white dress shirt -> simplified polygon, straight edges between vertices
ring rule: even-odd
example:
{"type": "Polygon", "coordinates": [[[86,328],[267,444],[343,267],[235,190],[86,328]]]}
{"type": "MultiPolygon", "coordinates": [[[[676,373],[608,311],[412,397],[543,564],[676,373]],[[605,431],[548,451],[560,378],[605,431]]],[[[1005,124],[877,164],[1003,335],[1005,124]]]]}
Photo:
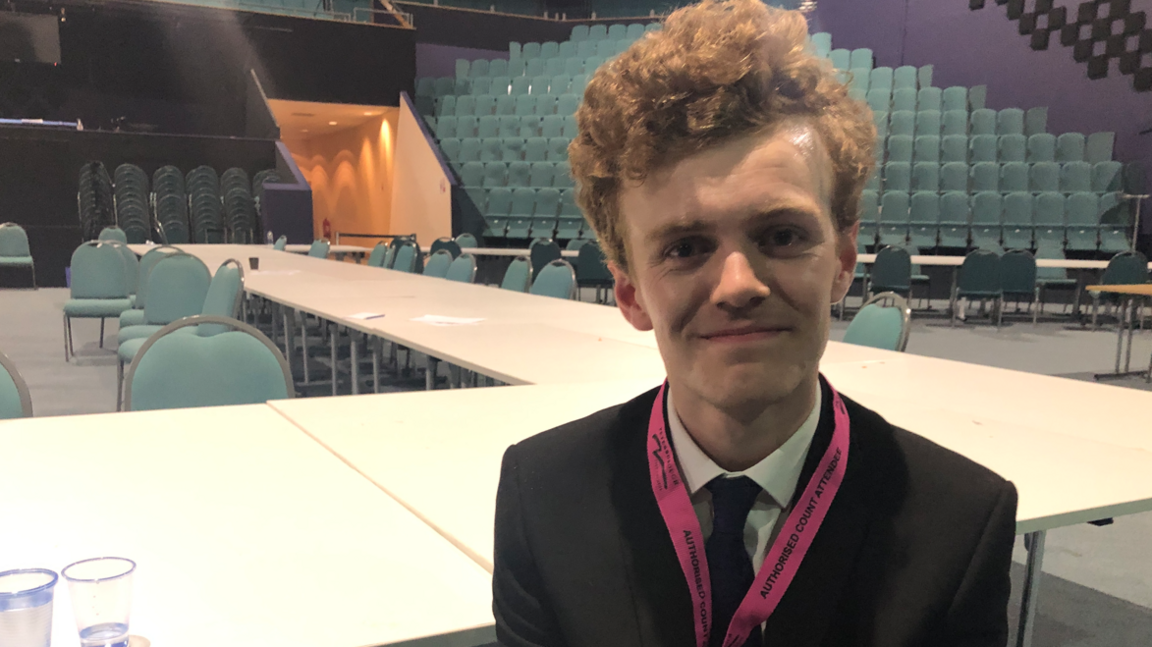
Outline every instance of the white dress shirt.
{"type": "Polygon", "coordinates": [[[706,455],[687,431],[675,410],[671,389],[667,389],[668,418],[674,450],[705,540],[711,535],[713,514],[710,492],[704,486],[716,477],[723,475],[729,477],[746,476],[764,488],[753,504],[744,528],[744,543],[752,562],[754,572],[758,572],[767,550],[767,545],[782,509],[789,504],[797,487],[801,472],[820,418],[822,393],[818,388],[814,408],[792,437],[772,453],[748,469],[740,472],[727,472],[706,455]]]}

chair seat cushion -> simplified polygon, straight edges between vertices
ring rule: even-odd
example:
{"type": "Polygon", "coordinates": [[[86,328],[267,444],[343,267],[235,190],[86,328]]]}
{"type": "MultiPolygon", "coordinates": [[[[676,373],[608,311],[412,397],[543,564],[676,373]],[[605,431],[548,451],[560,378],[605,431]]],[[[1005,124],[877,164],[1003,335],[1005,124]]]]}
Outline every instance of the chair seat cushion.
{"type": "Polygon", "coordinates": [[[30,256],[0,256],[0,266],[29,266],[33,265],[33,258],[30,256]]]}
{"type": "Polygon", "coordinates": [[[108,317],[116,317],[132,306],[128,298],[119,298],[117,299],[71,299],[64,304],[64,312],[68,317],[83,318],[108,317]]]}
{"type": "Polygon", "coordinates": [[[139,339],[145,339],[161,329],[164,326],[158,325],[144,325],[142,324],[120,329],[118,333],[118,341],[122,344],[130,340],[139,339]]]}
{"type": "Polygon", "coordinates": [[[140,309],[130,309],[121,313],[119,320],[119,325],[122,330],[129,327],[141,325],[145,323],[144,314],[144,310],[140,309]]]}

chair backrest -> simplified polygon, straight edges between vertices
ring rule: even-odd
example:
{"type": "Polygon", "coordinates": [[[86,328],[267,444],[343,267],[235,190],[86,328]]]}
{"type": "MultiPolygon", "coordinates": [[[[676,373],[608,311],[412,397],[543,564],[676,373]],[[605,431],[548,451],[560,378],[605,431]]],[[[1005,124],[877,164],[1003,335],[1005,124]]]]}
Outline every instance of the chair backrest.
{"type": "Polygon", "coordinates": [[[196,257],[186,253],[180,252],[164,258],[154,266],[149,274],[148,283],[149,297],[145,305],[144,314],[145,323],[155,325],[165,325],[179,319],[201,313],[211,280],[210,272],[203,262],[196,257]]]}
{"type": "Polygon", "coordinates": [[[911,289],[911,258],[907,250],[900,247],[889,246],[879,250],[871,271],[871,284],[881,291],[896,291],[905,292],[911,289]]]}
{"type": "Polygon", "coordinates": [[[20,375],[12,361],[0,351],[0,420],[27,417],[32,417],[33,413],[31,400],[27,385],[20,375]]]}
{"type": "Polygon", "coordinates": [[[71,296],[75,299],[85,298],[92,299],[120,299],[127,298],[129,294],[127,272],[123,257],[115,244],[96,241],[85,242],[75,250],[71,259],[71,296]]]}
{"type": "Polygon", "coordinates": [[[410,273],[415,271],[416,267],[416,245],[410,242],[406,242],[398,247],[394,257],[391,269],[410,273]]]}
{"type": "Polygon", "coordinates": [[[449,268],[453,260],[452,253],[445,249],[441,249],[432,253],[429,257],[423,269],[423,275],[440,278],[444,278],[447,274],[449,268]]]}
{"type": "Polygon", "coordinates": [[[0,257],[26,257],[31,256],[27,235],[24,229],[19,225],[12,223],[0,224],[0,257]]]}
{"type": "Polygon", "coordinates": [[[568,262],[562,259],[556,259],[544,266],[537,274],[529,291],[532,294],[572,300],[575,296],[577,284],[574,270],[568,262]]]}
{"type": "Polygon", "coordinates": [[[279,251],[285,251],[287,243],[287,239],[286,235],[281,235],[275,242],[272,249],[279,251]]]}
{"type": "Polygon", "coordinates": [[[256,328],[239,321],[223,317],[196,315],[168,324],[145,341],[132,362],[125,376],[125,410],[144,410],[262,403],[270,400],[294,397],[293,381],[284,357],[272,342],[256,328]],[[226,326],[234,330],[208,337],[170,333],[188,326],[201,326],[205,324],[226,326]]]}
{"type": "Polygon", "coordinates": [[[127,244],[127,237],[124,231],[118,227],[110,226],[102,229],[98,236],[98,241],[115,241],[127,244]]]}
{"type": "Polygon", "coordinates": [[[1036,287],[1037,269],[1035,259],[1028,250],[1011,250],[1003,255],[1000,259],[1001,286],[1004,294],[1023,295],[1033,295],[1036,287]]]}
{"type": "Polygon", "coordinates": [[[521,255],[514,258],[505,272],[500,288],[520,292],[527,292],[531,281],[532,274],[531,263],[530,259],[526,256],[521,255]]]}
{"type": "Polygon", "coordinates": [[[981,249],[970,252],[965,258],[960,268],[957,281],[957,286],[961,291],[968,292],[997,293],[1002,291],[999,255],[992,251],[981,249]]]}
{"type": "Polygon", "coordinates": [[[911,312],[906,300],[901,296],[892,292],[885,292],[870,298],[852,320],[845,334],[843,341],[852,344],[903,352],[908,342],[911,312]],[[888,301],[893,302],[891,306],[880,305],[888,301]]]}
{"type": "Polygon", "coordinates": [[[453,258],[457,257],[461,252],[459,243],[447,237],[434,240],[430,248],[430,252],[434,254],[438,251],[443,249],[449,252],[453,258]]]}
{"type": "Polygon", "coordinates": [[[1147,258],[1140,252],[1128,251],[1119,253],[1111,258],[1101,279],[1101,284],[1110,285],[1118,285],[1141,284],[1148,282],[1147,258]]]}
{"type": "Polygon", "coordinates": [[[576,268],[577,283],[608,283],[612,281],[613,277],[607,265],[605,255],[597,242],[587,240],[578,246],[578,254],[576,268]]]}
{"type": "Polygon", "coordinates": [[[147,292],[147,283],[151,271],[158,262],[171,254],[182,252],[177,247],[169,245],[161,245],[151,249],[140,258],[138,266],[137,287],[136,297],[134,305],[135,309],[141,310],[145,307],[147,292]]]}
{"type": "Polygon", "coordinates": [[[371,267],[383,267],[390,246],[383,242],[378,242],[374,247],[367,260],[366,264],[371,267]]]}
{"type": "MultiPolygon", "coordinates": [[[[241,263],[235,259],[228,259],[219,266],[211,280],[200,314],[208,316],[216,316],[230,318],[238,318],[243,294],[244,275],[241,263]]],[[[203,324],[197,328],[197,333],[202,336],[210,336],[226,332],[228,327],[217,324],[203,324]]]]}
{"type": "Polygon", "coordinates": [[[330,247],[329,241],[321,239],[320,240],[316,240],[312,243],[308,253],[308,256],[316,258],[327,258],[330,247]]]}
{"type": "Polygon", "coordinates": [[[462,248],[476,248],[479,244],[477,239],[472,233],[463,233],[455,238],[456,243],[462,248]]]}
{"type": "Polygon", "coordinates": [[[119,253],[124,264],[126,284],[130,295],[135,294],[138,288],[139,266],[139,259],[134,252],[129,249],[126,244],[115,240],[102,241],[106,244],[113,245],[119,253]]]}
{"type": "Polygon", "coordinates": [[[561,251],[558,245],[553,240],[537,239],[530,244],[530,256],[532,263],[532,267],[533,275],[537,275],[548,263],[562,257],[561,251]]]}
{"type": "Polygon", "coordinates": [[[452,261],[445,275],[446,280],[468,283],[474,283],[477,268],[474,256],[467,253],[462,253],[452,261]]]}

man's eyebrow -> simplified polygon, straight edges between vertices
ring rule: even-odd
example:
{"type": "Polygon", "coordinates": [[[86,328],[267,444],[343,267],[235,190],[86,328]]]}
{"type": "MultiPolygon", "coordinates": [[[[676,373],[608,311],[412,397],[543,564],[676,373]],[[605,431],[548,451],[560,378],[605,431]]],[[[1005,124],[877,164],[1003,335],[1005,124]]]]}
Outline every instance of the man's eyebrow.
{"type": "Polygon", "coordinates": [[[651,233],[651,237],[658,239],[665,239],[683,235],[696,234],[706,231],[713,227],[703,220],[693,219],[685,219],[663,225],[659,227],[651,233]]]}

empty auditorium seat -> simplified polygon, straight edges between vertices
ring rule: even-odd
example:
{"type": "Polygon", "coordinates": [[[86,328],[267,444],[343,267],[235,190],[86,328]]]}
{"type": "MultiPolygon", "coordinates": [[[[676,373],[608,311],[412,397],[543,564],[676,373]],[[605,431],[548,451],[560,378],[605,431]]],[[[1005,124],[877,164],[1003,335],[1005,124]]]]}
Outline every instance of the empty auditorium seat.
{"type": "Polygon", "coordinates": [[[1002,135],[1024,135],[1024,111],[1018,108],[1008,108],[999,111],[997,115],[997,134],[1002,135]]]}
{"type": "Polygon", "coordinates": [[[945,191],[967,191],[969,179],[969,168],[966,162],[960,161],[947,162],[941,167],[940,190],[945,191]]]}
{"type": "Polygon", "coordinates": [[[890,113],[889,136],[910,136],[914,135],[915,129],[915,112],[904,110],[890,113]]]}
{"type": "Polygon", "coordinates": [[[1075,251],[1094,251],[1098,248],[1099,236],[1099,207],[1097,194],[1080,191],[1067,197],[1065,210],[1066,224],[1065,235],[1068,249],[1075,251]]]}
{"type": "Polygon", "coordinates": [[[993,135],[981,135],[973,135],[969,140],[969,159],[972,163],[987,162],[996,162],[998,159],[998,148],[999,144],[997,136],[993,135]]]}
{"type": "MultiPolygon", "coordinates": [[[[1061,190],[1061,171],[1060,166],[1054,163],[1039,163],[1031,165],[1029,175],[1029,190],[1034,192],[1053,191],[1057,191],[1061,190]]],[[[1018,190],[1009,185],[1005,190],[1009,191],[1014,190],[1018,190]]]]}
{"type": "Polygon", "coordinates": [[[912,191],[930,191],[935,192],[940,190],[940,166],[934,162],[918,162],[914,164],[913,170],[912,191]]]}
{"type": "Polygon", "coordinates": [[[998,144],[998,159],[1003,162],[1023,162],[1027,160],[1027,138],[1021,134],[1003,135],[999,137],[998,144]]]}
{"type": "Polygon", "coordinates": [[[914,138],[908,135],[892,135],[888,137],[887,148],[888,154],[887,158],[889,162],[911,162],[913,158],[914,138]]]}
{"type": "Polygon", "coordinates": [[[902,66],[895,69],[893,73],[893,89],[906,88],[918,88],[918,74],[917,69],[913,66],[902,66]]]}
{"type": "Polygon", "coordinates": [[[980,161],[971,165],[970,170],[971,187],[973,191],[995,191],[999,190],[1001,169],[999,164],[995,162],[980,161]]]}
{"type": "Polygon", "coordinates": [[[902,191],[886,191],[881,197],[879,240],[879,245],[903,245],[907,240],[909,224],[909,194],[902,191]]]}
{"type": "Polygon", "coordinates": [[[970,136],[985,135],[996,135],[996,124],[997,116],[996,111],[989,109],[978,109],[972,111],[969,124],[969,132],[970,136]]]}
{"type": "Polygon", "coordinates": [[[957,86],[947,87],[942,92],[943,111],[954,110],[968,111],[969,107],[968,98],[968,88],[957,86]]]}
{"type": "MultiPolygon", "coordinates": [[[[1122,178],[1122,164],[1114,161],[1103,161],[1092,165],[1091,176],[1091,189],[1075,189],[1079,190],[1092,190],[1098,192],[1117,192],[1124,189],[1122,178]]],[[[1069,163],[1066,168],[1074,165],[1069,163]]]]}
{"type": "Polygon", "coordinates": [[[902,192],[907,192],[911,190],[911,164],[907,162],[899,161],[887,163],[884,168],[884,183],[885,191],[902,192]]]}
{"type": "Polygon", "coordinates": [[[1028,136],[1047,133],[1047,123],[1048,109],[1044,107],[1038,107],[1027,110],[1024,117],[1024,134],[1028,136]]]}
{"type": "MultiPolygon", "coordinates": [[[[1014,162],[1001,165],[1000,182],[1000,190],[1005,192],[1030,190],[1030,178],[1029,165],[1021,162],[1014,162]]],[[[1046,172],[1039,172],[1036,176],[1037,185],[1042,184],[1055,187],[1051,190],[1058,190],[1058,173],[1050,177],[1046,172]]]]}
{"type": "Polygon", "coordinates": [[[939,163],[940,153],[940,137],[937,135],[923,135],[915,138],[915,143],[914,160],[917,162],[924,162],[939,163]]]}
{"type": "Polygon", "coordinates": [[[942,128],[942,132],[944,136],[953,135],[968,135],[968,112],[960,110],[943,111],[942,128]]]}
{"type": "Polygon", "coordinates": [[[1054,162],[1056,159],[1056,136],[1045,133],[1037,133],[1029,136],[1027,146],[1027,161],[1031,163],[1044,162],[1054,162]]]}
{"type": "Polygon", "coordinates": [[[1073,162],[1084,161],[1085,151],[1085,136],[1080,133],[1067,133],[1060,135],[1057,139],[1057,152],[1056,161],[1061,162],[1073,162]]]}
{"type": "Polygon", "coordinates": [[[1032,220],[1033,206],[1033,195],[1028,192],[1013,192],[1005,195],[1003,201],[1003,244],[1006,249],[1031,249],[1033,244],[1033,224],[1032,220]]]}
{"type": "Polygon", "coordinates": [[[938,110],[930,109],[928,110],[921,110],[917,112],[916,121],[916,136],[928,135],[937,136],[941,133],[941,114],[938,110]]]}
{"type": "Polygon", "coordinates": [[[552,137],[547,140],[547,152],[546,157],[547,161],[556,162],[567,161],[568,157],[568,148],[569,140],[562,137],[552,137]]]}
{"type": "Polygon", "coordinates": [[[966,163],[968,159],[968,138],[963,135],[947,135],[941,138],[941,160],[943,163],[956,162],[966,163]]]}
{"type": "Polygon", "coordinates": [[[1115,134],[1111,132],[1099,132],[1088,135],[1086,143],[1085,156],[1085,161],[1093,164],[1112,160],[1115,134]]]}
{"type": "Polygon", "coordinates": [[[892,98],[892,111],[906,111],[915,112],[917,108],[917,90],[913,88],[903,88],[893,91],[892,98]]]}

